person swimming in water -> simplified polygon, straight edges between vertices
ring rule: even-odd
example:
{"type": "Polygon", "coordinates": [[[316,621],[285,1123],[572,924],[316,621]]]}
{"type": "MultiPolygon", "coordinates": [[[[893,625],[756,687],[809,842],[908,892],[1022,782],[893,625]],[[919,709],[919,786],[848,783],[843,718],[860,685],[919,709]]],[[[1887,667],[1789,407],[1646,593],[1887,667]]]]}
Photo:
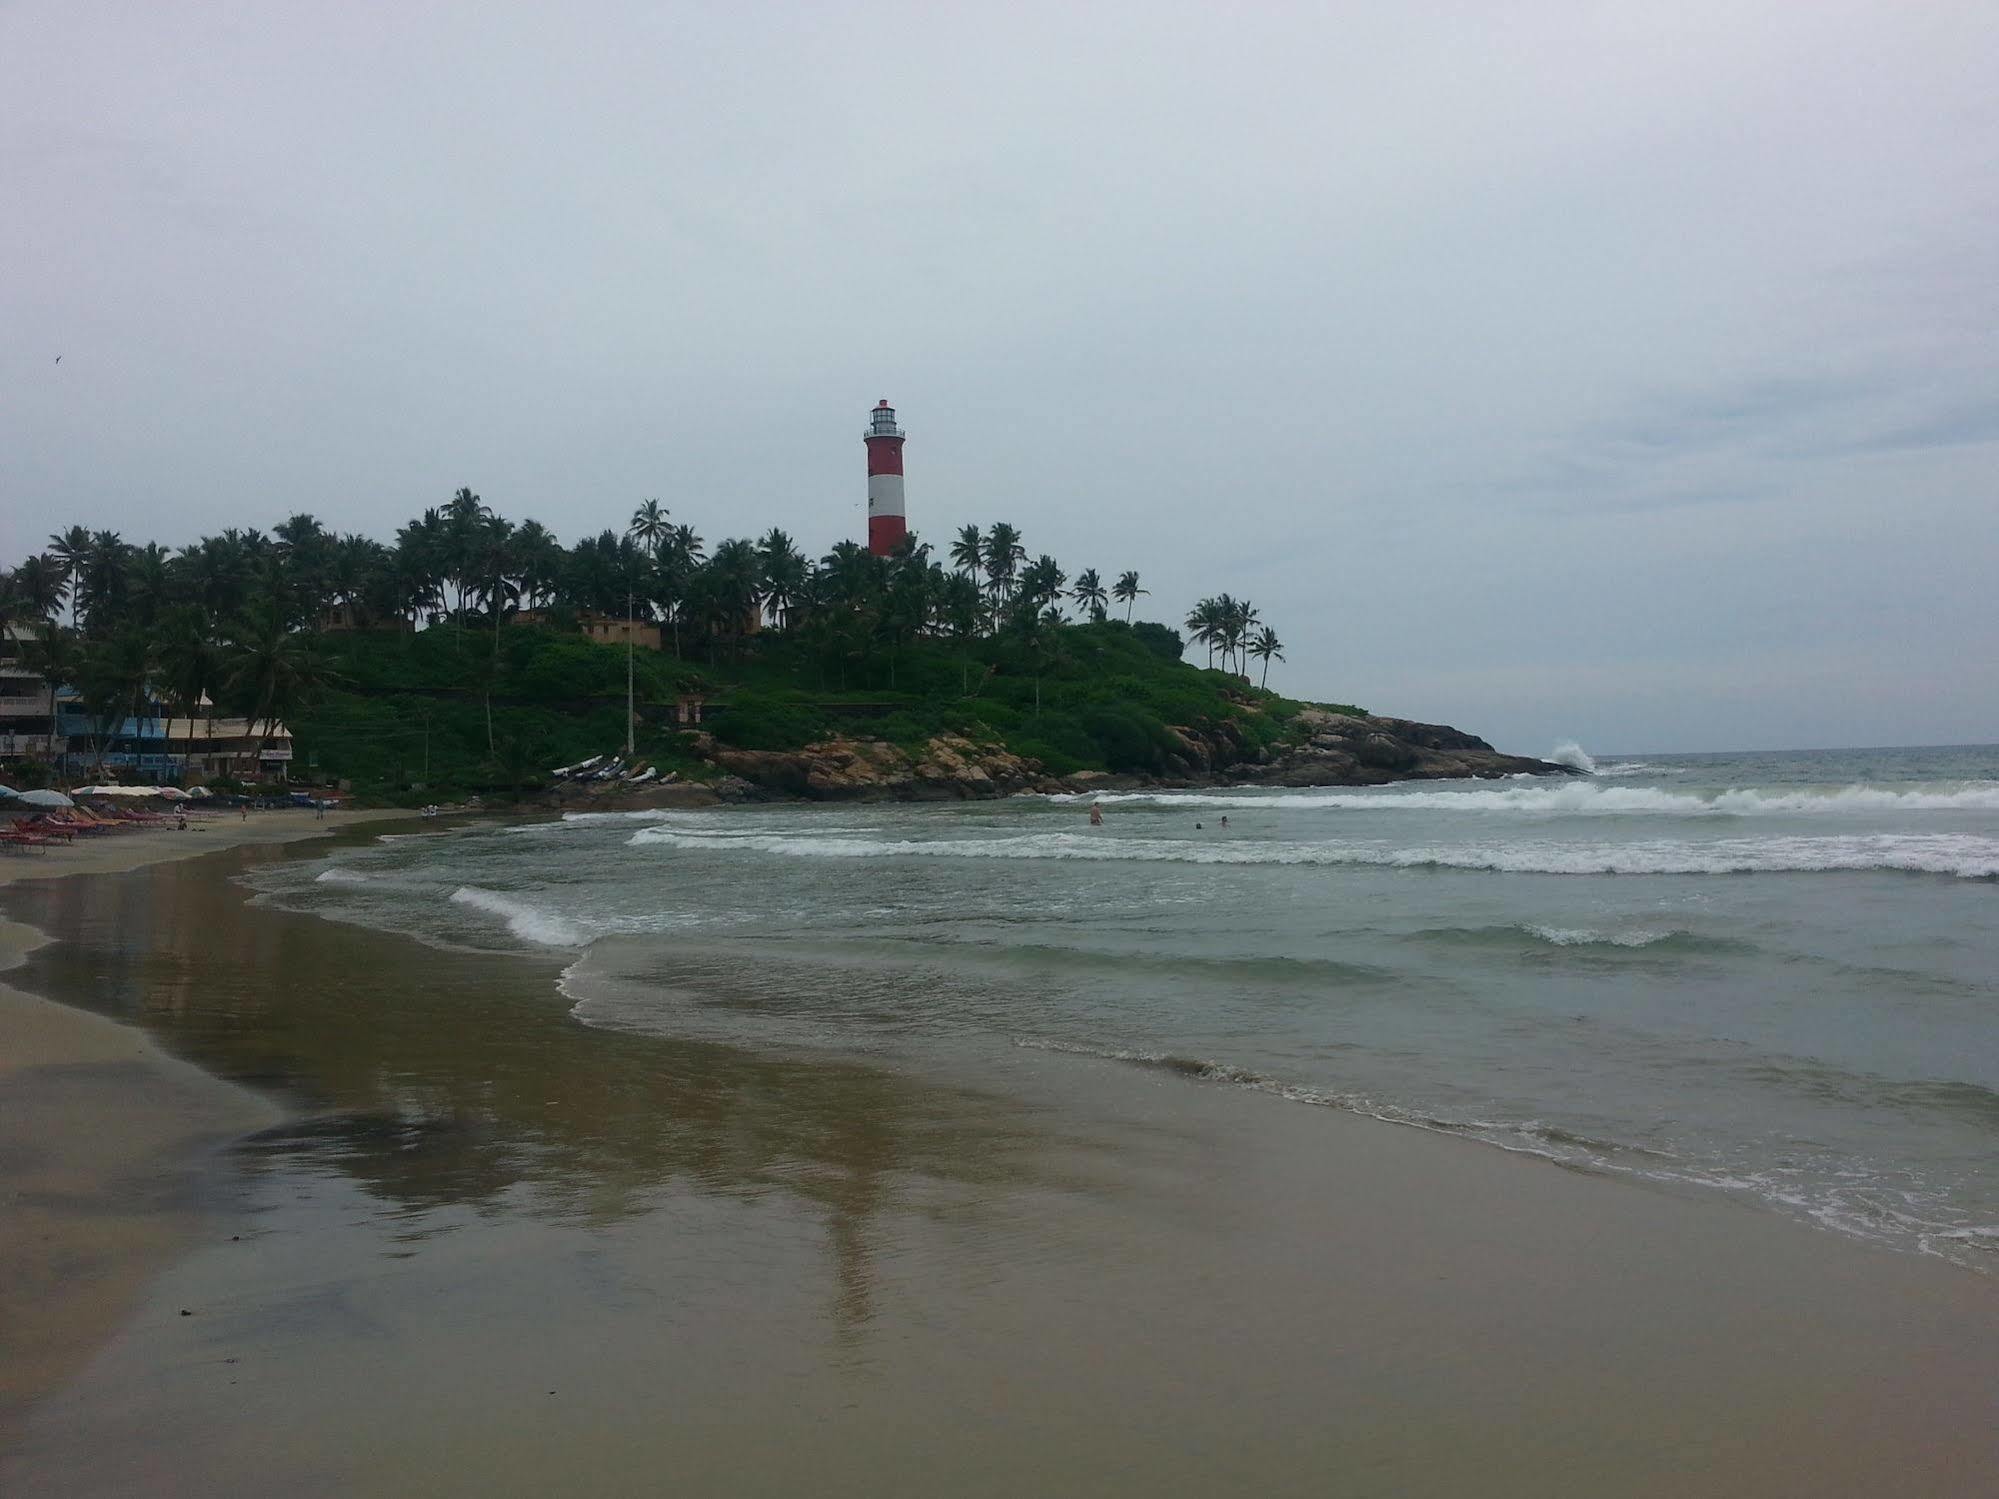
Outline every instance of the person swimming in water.
{"type": "Polygon", "coordinates": [[[1100,804],[1093,804],[1090,810],[1089,821],[1091,826],[1101,826],[1103,822],[1103,816],[1100,804]]]}
{"type": "Polygon", "coordinates": [[[1220,820],[1220,827],[1225,830],[1230,827],[1229,818],[1224,814],[1220,820]]]}

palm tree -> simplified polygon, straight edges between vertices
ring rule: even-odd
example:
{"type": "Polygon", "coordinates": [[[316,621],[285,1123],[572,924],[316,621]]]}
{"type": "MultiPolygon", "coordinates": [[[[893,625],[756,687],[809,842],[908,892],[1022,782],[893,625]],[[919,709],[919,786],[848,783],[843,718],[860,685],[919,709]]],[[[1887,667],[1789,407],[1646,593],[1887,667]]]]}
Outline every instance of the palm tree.
{"type": "Polygon", "coordinates": [[[88,529],[80,525],[73,525],[66,531],[50,534],[50,553],[67,579],[67,591],[71,608],[71,626],[76,627],[81,599],[80,585],[83,567],[90,554],[92,538],[88,529]]]}
{"type": "Polygon", "coordinates": [[[1238,674],[1247,677],[1247,646],[1253,638],[1254,631],[1261,623],[1261,618],[1256,606],[1247,600],[1235,602],[1232,614],[1232,633],[1237,654],[1238,674]]]}
{"type": "Polygon", "coordinates": [[[1077,575],[1070,595],[1078,605],[1087,609],[1093,622],[1101,623],[1106,619],[1108,596],[1097,570],[1092,567],[1077,575]]]}
{"type": "Polygon", "coordinates": [[[946,577],[939,592],[936,611],[939,622],[959,649],[961,669],[961,693],[969,693],[969,661],[964,648],[978,636],[981,613],[981,598],[978,585],[967,573],[953,573],[946,577]]]}
{"type": "Polygon", "coordinates": [[[763,580],[763,570],[757,547],[746,539],[727,539],[718,545],[705,571],[720,632],[731,642],[732,652],[738,653],[746,625],[751,624],[759,606],[763,580]]]}
{"type": "Polygon", "coordinates": [[[1003,600],[1010,596],[1017,570],[1028,554],[1015,527],[1003,522],[993,524],[987,535],[984,553],[984,567],[991,597],[991,609],[996,618],[1003,600]]]}
{"type": "Polygon", "coordinates": [[[1067,577],[1055,558],[1044,553],[1020,571],[1017,587],[1017,601],[1022,609],[1040,610],[1055,603],[1061,596],[1067,577]]]}
{"type": "Polygon", "coordinates": [[[1125,603],[1127,607],[1127,624],[1131,618],[1132,606],[1138,596],[1149,595],[1149,591],[1139,586],[1140,576],[1136,570],[1129,570],[1122,573],[1113,588],[1112,594],[1116,601],[1125,603]]]}
{"type": "Polygon", "coordinates": [[[1248,654],[1264,662],[1260,687],[1267,689],[1268,670],[1271,660],[1284,660],[1283,645],[1272,628],[1263,626],[1248,645],[1248,654]]]}
{"type": "Polygon", "coordinates": [[[1038,612],[1021,611],[1018,627],[1021,641],[1027,653],[1033,680],[1034,696],[1034,716],[1038,718],[1041,706],[1041,680],[1047,669],[1061,658],[1061,642],[1060,627],[1064,622],[1060,609],[1050,607],[1038,612]]]}
{"type": "Polygon", "coordinates": [[[774,527],[758,544],[758,556],[763,578],[764,600],[772,624],[781,628],[788,623],[790,613],[805,591],[808,570],[806,560],[787,533],[774,527]]]}
{"type": "Polygon", "coordinates": [[[954,566],[961,570],[967,577],[976,578],[982,567],[985,555],[985,538],[978,525],[967,525],[962,527],[949,549],[950,558],[954,566]]]}
{"type": "Polygon", "coordinates": [[[25,559],[15,571],[13,580],[23,613],[39,623],[52,620],[60,610],[68,591],[63,571],[56,559],[47,554],[34,554],[25,559]]]}
{"type": "Polygon", "coordinates": [[[627,533],[652,556],[657,557],[661,544],[672,530],[668,518],[670,512],[662,507],[657,499],[646,499],[635,509],[627,533]]]}
{"type": "Polygon", "coordinates": [[[530,519],[521,523],[514,535],[516,561],[526,605],[531,609],[538,608],[544,597],[552,594],[560,576],[564,550],[557,538],[538,521],[530,519]]]}
{"type": "Polygon", "coordinates": [[[480,534],[491,513],[480,497],[468,488],[461,487],[443,509],[442,552],[443,575],[452,581],[456,595],[456,611],[462,621],[466,596],[476,572],[476,557],[480,542],[480,534]]]}
{"type": "Polygon", "coordinates": [[[172,611],[163,622],[157,648],[157,662],[161,692],[169,707],[162,753],[170,753],[171,727],[177,710],[188,718],[190,725],[204,697],[216,686],[220,667],[220,652],[210,621],[197,606],[183,605],[172,611]]]}
{"type": "Polygon", "coordinates": [[[1224,605],[1221,599],[1210,597],[1199,601],[1186,617],[1185,624],[1191,642],[1204,644],[1207,648],[1209,669],[1213,668],[1215,647],[1223,640],[1224,605]]]}
{"type": "Polygon", "coordinates": [[[138,766],[140,737],[139,722],[147,685],[154,666],[154,649],[150,636],[140,628],[126,628],[107,638],[98,639],[83,652],[78,664],[78,675],[88,711],[98,727],[93,775],[99,774],[120,726],[128,720],[133,725],[134,767],[138,766]]]}
{"type": "Polygon", "coordinates": [[[0,644],[4,644],[13,626],[26,614],[27,608],[15,574],[0,571],[0,644]]]}
{"type": "Polygon", "coordinates": [[[150,628],[169,606],[174,592],[168,552],[156,542],[131,552],[127,558],[125,586],[134,621],[150,628]]]}
{"type": "Polygon", "coordinates": [[[92,532],[82,570],[80,586],[82,592],[86,625],[96,634],[100,625],[108,629],[114,626],[128,596],[127,559],[131,549],[115,531],[92,532]]]}
{"type": "Polygon", "coordinates": [[[308,648],[305,638],[292,632],[281,609],[267,602],[246,626],[226,664],[225,687],[250,709],[250,723],[263,725],[253,760],[260,766],[279,717],[289,715],[307,696],[326,683],[327,673],[308,648]]]}

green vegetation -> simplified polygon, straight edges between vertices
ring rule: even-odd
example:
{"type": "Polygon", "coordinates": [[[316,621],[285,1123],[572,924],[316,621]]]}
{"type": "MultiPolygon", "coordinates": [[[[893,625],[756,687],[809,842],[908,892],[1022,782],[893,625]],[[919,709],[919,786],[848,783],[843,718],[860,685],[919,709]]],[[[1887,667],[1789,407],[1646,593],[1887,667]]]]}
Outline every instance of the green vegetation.
{"type": "Polygon", "coordinates": [[[1283,661],[1282,645],[1251,604],[1223,595],[1201,602],[1186,621],[1209,666],[1184,663],[1182,635],[1167,625],[1130,618],[1145,590],[1136,571],[1067,573],[1052,556],[1031,557],[1013,526],[963,527],[941,563],[913,536],[885,559],[843,540],[815,564],[781,531],[705,545],[654,500],[641,505],[624,535],[608,531],[566,548],[535,521],[513,526],[463,489],[399,531],[394,545],[326,532],[310,515],[295,516],[269,536],[232,530],[173,552],[74,527],[0,580],[0,623],[29,624],[35,640],[23,657],[54,691],[72,685],[106,722],[150,704],[163,717],[220,711],[244,716],[265,737],[286,724],[297,747],[294,775],[347,780],[362,794],[407,801],[534,788],[552,767],[625,747],[627,672],[635,706],[634,757],[666,770],[706,774],[676,705],[699,698],[706,732],[733,748],[790,750],[840,732],[916,748],[944,732],[1008,747],[1054,771],[1167,772],[1186,751],[1181,730],[1228,742],[1246,754],[1281,738],[1299,706],[1250,683],[1249,661],[1283,661]],[[629,621],[658,627],[661,651],[595,643],[577,630],[586,615],[613,633],[629,621]]]}

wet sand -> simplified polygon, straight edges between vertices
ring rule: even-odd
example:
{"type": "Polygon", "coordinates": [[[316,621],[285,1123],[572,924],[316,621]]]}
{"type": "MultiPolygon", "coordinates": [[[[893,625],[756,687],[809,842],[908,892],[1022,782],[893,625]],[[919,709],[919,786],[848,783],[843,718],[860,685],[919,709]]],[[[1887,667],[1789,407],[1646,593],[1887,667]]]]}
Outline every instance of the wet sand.
{"type": "MultiPolygon", "coordinates": [[[[0,1490],[27,1494],[1324,1493],[1419,1495],[1941,1495],[1999,1490],[1999,1284],[1943,1263],[1877,1251],[1741,1204],[1581,1175],[1478,1146],[1106,1062],[1022,1051],[1003,1074],[920,1075],[860,1058],[784,1057],[581,1027],[553,986],[561,963],[457,953],[245,903],[226,873],[282,853],[254,849],[209,861],[8,891],[11,912],[61,940],[25,955],[18,982],[137,1026],[207,1072],[292,1101],[294,1112],[208,1160],[193,1248],[153,1283],[79,1377],[38,1405],[0,1466],[0,1490]]],[[[82,1191],[47,1208],[51,1222],[132,1218],[123,1202],[82,1191]]]]}
{"type": "MultiPolygon", "coordinates": [[[[217,1145],[281,1117],[273,1104],[163,1054],[143,1033],[0,983],[0,1350],[0,1451],[30,1402],[72,1374],[127,1313],[145,1284],[197,1230],[201,1162],[217,1145]]],[[[89,836],[44,852],[0,854],[0,884],[115,873],[246,844],[273,844],[321,835],[357,821],[381,821],[382,814],[338,813],[321,822],[304,813],[274,812],[194,821],[187,830],[147,829],[89,836]]],[[[0,973],[15,968],[45,939],[32,927],[0,920],[0,973]]]]}

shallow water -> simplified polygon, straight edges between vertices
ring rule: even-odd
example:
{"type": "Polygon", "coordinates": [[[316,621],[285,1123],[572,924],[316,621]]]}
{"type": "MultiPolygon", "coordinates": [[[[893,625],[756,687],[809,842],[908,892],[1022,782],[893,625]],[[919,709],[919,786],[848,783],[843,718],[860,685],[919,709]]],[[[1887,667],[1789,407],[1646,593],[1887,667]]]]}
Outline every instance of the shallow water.
{"type": "Polygon", "coordinates": [[[1999,1243],[1999,748],[1656,758],[1601,763],[1591,778],[1335,790],[1105,794],[1105,826],[1089,828],[1082,799],[582,816],[439,836],[391,838],[323,865],[276,867],[256,877],[269,902],[454,946],[560,955],[574,1017],[608,1032],[749,1045],[768,1052],[944,1061],[975,1074],[1017,1048],[1091,1054],[1480,1139],[1577,1165],[1710,1186],[1868,1238],[1990,1269],[1999,1243]]]}
{"type": "MultiPolygon", "coordinates": [[[[633,851],[630,822],[362,843],[325,860],[252,850],[110,878],[15,885],[7,907],[53,937],[18,970],[26,986],[139,1024],[202,1068],[278,1095],[289,1115],[203,1170],[201,1246],[165,1273],[126,1327],[0,1456],[0,1493],[98,1495],[655,1493],[662,1477],[698,1493],[1286,1493],[1734,1495],[1988,1492],[1999,1466],[1989,1419],[1996,1280],[1841,1240],[1698,1189],[1638,1190],[1445,1138],[1286,1101],[1329,1095],[1156,1048],[1135,1063],[1069,1052],[1058,1027],[1131,1026],[1170,1004],[1246,1052],[1321,1012],[1363,1015],[1388,969],[1332,954],[1183,961],[1221,907],[1114,929],[1103,865],[1061,864],[1104,907],[1094,940],[1009,941],[1035,881],[993,882],[979,926],[951,914],[873,940],[771,914],[788,883],[755,866],[870,869],[864,862],[633,851]],[[503,902],[454,899],[453,870],[511,871],[503,902]],[[279,902],[367,915],[360,925],[276,909],[279,902]],[[1264,1018],[1264,1034],[1220,1034],[1227,1014],[1264,1018]],[[250,909],[234,872],[273,892],[250,909]],[[371,926],[423,930],[428,948],[371,926]]],[[[1030,805],[891,815],[986,837],[1054,812],[1030,805]]],[[[935,906],[934,858],[865,908],[935,906]]],[[[56,1204],[82,1224],[117,1217],[131,1185],[56,1204]]],[[[1311,1066],[1374,1054],[1333,1040],[1311,1066]]]]}

